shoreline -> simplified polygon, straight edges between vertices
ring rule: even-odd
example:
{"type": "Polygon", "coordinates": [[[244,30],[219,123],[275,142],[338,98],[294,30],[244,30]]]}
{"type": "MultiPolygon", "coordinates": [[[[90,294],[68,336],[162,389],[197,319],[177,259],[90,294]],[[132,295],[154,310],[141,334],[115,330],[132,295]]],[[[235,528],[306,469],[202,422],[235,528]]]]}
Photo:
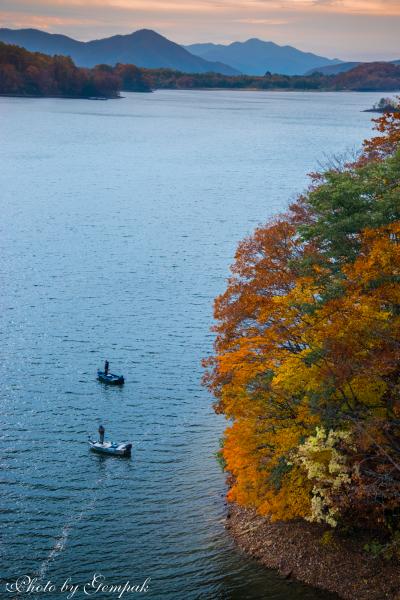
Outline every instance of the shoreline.
{"type": "Polygon", "coordinates": [[[106,96],[102,97],[102,96],[97,97],[81,96],[54,95],[44,95],[22,94],[14,94],[0,93],[0,97],[9,98],[37,99],[52,99],[81,100],[94,100],[99,101],[116,100],[124,98],[120,95],[116,96],[106,96]]]}
{"type": "Polygon", "coordinates": [[[365,539],[352,537],[334,540],[329,537],[330,528],[302,521],[282,522],[271,523],[268,519],[257,515],[254,509],[242,507],[235,504],[229,504],[226,522],[226,528],[240,549],[267,568],[276,570],[286,579],[292,578],[315,588],[329,592],[345,600],[400,600],[400,573],[399,564],[394,562],[372,557],[363,550],[365,539]]]}
{"type": "MultiPolygon", "coordinates": [[[[264,89],[253,87],[246,88],[204,87],[181,88],[167,87],[155,88],[147,92],[130,90],[121,90],[120,95],[116,96],[102,97],[74,96],[48,95],[41,96],[37,95],[19,94],[12,94],[0,93],[0,98],[44,99],[79,100],[101,101],[114,100],[120,100],[125,98],[121,93],[150,93],[161,91],[190,91],[197,92],[215,91],[240,92],[295,93],[295,92],[319,94],[328,93],[333,93],[337,94],[344,93],[352,93],[361,94],[377,92],[375,93],[382,93],[382,90],[352,90],[312,89],[278,88],[264,89]]],[[[361,112],[382,112],[369,109],[365,109],[361,112]]],[[[400,90],[393,92],[400,93],[400,90]]]]}
{"type": "MultiPolygon", "coordinates": [[[[386,90],[363,90],[341,89],[336,89],[322,88],[318,89],[288,88],[274,88],[264,89],[256,87],[243,87],[239,88],[229,87],[189,87],[185,88],[175,87],[160,87],[158,88],[153,88],[153,92],[160,91],[216,91],[259,92],[296,92],[321,94],[324,93],[354,93],[358,94],[375,93],[384,93],[386,90]]],[[[391,93],[400,93],[397,89],[390,92],[391,93]]],[[[368,112],[366,109],[361,112],[368,112]]]]}

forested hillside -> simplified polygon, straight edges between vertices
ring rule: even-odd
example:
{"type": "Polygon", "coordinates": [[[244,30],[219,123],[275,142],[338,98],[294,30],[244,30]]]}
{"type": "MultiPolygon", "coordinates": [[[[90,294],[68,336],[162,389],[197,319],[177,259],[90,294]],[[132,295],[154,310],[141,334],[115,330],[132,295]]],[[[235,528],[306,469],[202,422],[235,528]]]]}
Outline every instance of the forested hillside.
{"type": "Polygon", "coordinates": [[[367,63],[356,67],[350,71],[336,75],[324,75],[317,73],[301,76],[291,76],[268,72],[263,77],[246,75],[230,76],[221,75],[217,73],[191,74],[165,69],[144,70],[153,88],[158,89],[211,89],[215,88],[228,89],[292,90],[351,91],[400,91],[400,66],[388,63],[367,63]]]}
{"type": "Polygon", "coordinates": [[[69,57],[61,56],[50,56],[39,53],[32,53],[17,46],[0,43],[0,94],[35,96],[80,97],[100,97],[113,98],[118,97],[120,89],[135,91],[150,91],[149,86],[140,70],[133,65],[118,65],[113,68],[106,65],[100,65],[92,69],[78,68],[69,57]]]}
{"type": "Polygon", "coordinates": [[[167,69],[144,69],[128,64],[118,64],[114,67],[104,64],[89,69],[77,67],[68,56],[49,56],[0,42],[0,94],[8,95],[79,97],[86,98],[95,97],[116,98],[120,90],[138,92],[148,92],[152,89],[246,89],[273,90],[327,90],[338,91],[343,90],[366,91],[371,90],[394,91],[400,89],[400,66],[384,63],[371,63],[361,65],[350,71],[336,75],[322,75],[318,73],[302,76],[293,76],[267,73],[262,77],[244,75],[234,76],[220,75],[216,73],[184,73],[167,69]]]}
{"type": "Polygon", "coordinates": [[[97,65],[91,69],[77,67],[69,56],[50,56],[36,52],[33,53],[17,46],[0,43],[0,94],[8,95],[79,97],[117,97],[120,90],[142,92],[148,92],[152,89],[248,89],[271,90],[305,90],[338,91],[344,90],[363,91],[395,91],[400,89],[400,66],[387,63],[371,63],[361,65],[350,71],[336,75],[322,75],[318,73],[302,76],[295,76],[267,73],[262,77],[245,75],[229,76],[216,73],[186,73],[169,69],[144,69],[131,64],[118,64],[113,67],[106,64],[97,65]]]}

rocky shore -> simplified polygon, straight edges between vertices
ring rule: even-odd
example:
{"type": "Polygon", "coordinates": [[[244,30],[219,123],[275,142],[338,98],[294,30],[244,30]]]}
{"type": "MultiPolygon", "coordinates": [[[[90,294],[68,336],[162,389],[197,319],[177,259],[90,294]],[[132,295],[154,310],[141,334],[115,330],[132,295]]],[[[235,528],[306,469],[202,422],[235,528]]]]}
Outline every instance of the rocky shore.
{"type": "Polygon", "coordinates": [[[256,514],[253,509],[245,508],[232,504],[229,508],[226,525],[238,546],[249,555],[255,558],[268,568],[277,569],[283,577],[295,579],[315,587],[335,593],[344,600],[400,600],[400,567],[399,563],[385,561],[379,558],[375,558],[364,550],[365,540],[361,534],[356,538],[352,536],[334,539],[326,528],[302,521],[286,523],[272,523],[267,519],[256,514]]]}

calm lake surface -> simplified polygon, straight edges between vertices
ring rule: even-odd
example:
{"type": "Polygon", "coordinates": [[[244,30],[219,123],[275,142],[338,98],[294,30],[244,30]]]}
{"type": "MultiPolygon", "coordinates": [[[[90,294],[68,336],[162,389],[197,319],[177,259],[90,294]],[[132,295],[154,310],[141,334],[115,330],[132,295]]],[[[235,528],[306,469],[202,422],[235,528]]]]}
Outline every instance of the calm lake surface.
{"type": "MultiPolygon", "coordinates": [[[[163,91],[148,95],[130,94],[117,101],[0,98],[0,255],[1,485],[0,489],[1,575],[4,583],[29,573],[60,586],[69,576],[76,585],[90,581],[95,573],[102,573],[110,584],[151,579],[148,597],[155,599],[228,599],[313,600],[329,596],[280,578],[238,553],[224,529],[224,478],[213,456],[226,423],[212,412],[210,395],[200,386],[201,358],[211,352],[212,299],[223,290],[237,242],[277,211],[307,185],[306,173],[317,168],[319,160],[357,148],[371,130],[371,114],[360,112],[378,100],[381,94],[163,91]],[[133,440],[132,460],[105,459],[88,452],[87,435],[94,434],[102,421],[111,440],[133,440]],[[108,357],[112,370],[126,376],[124,389],[109,389],[96,382],[96,369],[108,357]]],[[[56,599],[67,596],[58,592],[29,596],[56,599]]],[[[113,594],[96,594],[96,598],[115,598],[113,594]]],[[[86,598],[80,590],[74,598],[86,598]]]]}

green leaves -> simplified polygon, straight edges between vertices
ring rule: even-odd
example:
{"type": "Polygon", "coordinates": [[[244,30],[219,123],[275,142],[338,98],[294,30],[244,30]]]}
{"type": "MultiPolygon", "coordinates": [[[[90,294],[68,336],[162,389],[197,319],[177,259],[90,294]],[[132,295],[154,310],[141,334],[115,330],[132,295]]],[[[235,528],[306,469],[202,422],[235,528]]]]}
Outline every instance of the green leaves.
{"type": "Polygon", "coordinates": [[[360,234],[364,229],[381,227],[400,219],[400,150],[395,155],[382,162],[371,162],[362,167],[350,166],[341,171],[333,170],[325,173],[323,183],[308,193],[304,201],[311,217],[311,222],[299,226],[299,233],[305,243],[312,242],[325,257],[332,271],[338,270],[341,264],[354,261],[360,249],[360,234]]]}
{"type": "Polygon", "coordinates": [[[277,465],[270,471],[269,479],[276,491],[280,490],[282,485],[282,481],[285,475],[292,469],[292,465],[287,461],[286,457],[281,456],[278,461],[277,465]]]}

